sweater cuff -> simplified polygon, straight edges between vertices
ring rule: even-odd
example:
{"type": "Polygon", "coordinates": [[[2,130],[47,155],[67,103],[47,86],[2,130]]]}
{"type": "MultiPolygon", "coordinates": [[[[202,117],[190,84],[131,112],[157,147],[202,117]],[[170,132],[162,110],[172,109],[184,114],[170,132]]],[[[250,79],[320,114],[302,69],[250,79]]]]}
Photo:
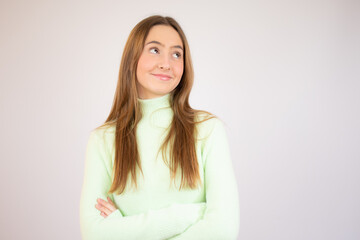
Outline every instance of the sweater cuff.
{"type": "Polygon", "coordinates": [[[120,209],[116,209],[116,210],[112,212],[112,213],[107,216],[108,219],[118,216],[119,217],[123,217],[123,216],[119,210],[120,209]]]}

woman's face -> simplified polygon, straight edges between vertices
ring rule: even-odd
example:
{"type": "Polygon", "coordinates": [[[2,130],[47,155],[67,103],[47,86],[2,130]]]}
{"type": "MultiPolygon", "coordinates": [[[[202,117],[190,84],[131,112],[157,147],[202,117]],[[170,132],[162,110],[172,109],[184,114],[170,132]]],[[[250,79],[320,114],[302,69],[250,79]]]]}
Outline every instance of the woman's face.
{"type": "Polygon", "coordinates": [[[136,82],[138,94],[140,99],[148,99],[162,96],[172,91],[180,82],[183,72],[184,61],[183,58],[183,45],[180,37],[176,30],[169,26],[161,25],[156,25],[151,28],[145,41],[144,48],[138,61],[137,70],[136,74],[137,78],[136,82]]]}

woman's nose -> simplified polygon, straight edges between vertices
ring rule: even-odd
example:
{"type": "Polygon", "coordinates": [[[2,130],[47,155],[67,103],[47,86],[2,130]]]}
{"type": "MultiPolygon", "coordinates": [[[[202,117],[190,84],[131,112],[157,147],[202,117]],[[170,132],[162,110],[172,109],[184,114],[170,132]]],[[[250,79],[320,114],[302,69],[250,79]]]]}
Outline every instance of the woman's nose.
{"type": "Polygon", "coordinates": [[[162,57],[158,65],[159,68],[165,70],[169,70],[170,68],[170,61],[168,56],[162,56],[162,57]]]}
{"type": "Polygon", "coordinates": [[[170,70],[170,66],[168,65],[159,65],[159,68],[163,70],[170,70]]]}

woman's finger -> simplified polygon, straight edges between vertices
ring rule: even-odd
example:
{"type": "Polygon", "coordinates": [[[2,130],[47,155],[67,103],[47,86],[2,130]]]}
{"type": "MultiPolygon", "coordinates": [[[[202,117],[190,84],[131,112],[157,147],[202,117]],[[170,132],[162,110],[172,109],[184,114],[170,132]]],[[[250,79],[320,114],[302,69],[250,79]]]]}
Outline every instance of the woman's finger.
{"type": "Polygon", "coordinates": [[[101,199],[102,201],[108,209],[112,212],[116,210],[118,208],[116,208],[114,203],[113,203],[109,197],[107,197],[109,201],[109,202],[106,201],[101,199]]]}
{"type": "Polygon", "coordinates": [[[117,209],[116,208],[116,207],[110,203],[109,203],[106,201],[100,198],[98,198],[98,204],[100,204],[103,208],[100,209],[104,212],[104,213],[108,215],[117,209]]]}
{"type": "Polygon", "coordinates": [[[100,212],[106,214],[104,215],[108,215],[112,212],[104,206],[100,204],[96,204],[95,206],[100,212]]]}
{"type": "Polygon", "coordinates": [[[110,197],[107,197],[108,200],[111,205],[116,209],[116,207],[114,203],[112,201],[110,197]]]}

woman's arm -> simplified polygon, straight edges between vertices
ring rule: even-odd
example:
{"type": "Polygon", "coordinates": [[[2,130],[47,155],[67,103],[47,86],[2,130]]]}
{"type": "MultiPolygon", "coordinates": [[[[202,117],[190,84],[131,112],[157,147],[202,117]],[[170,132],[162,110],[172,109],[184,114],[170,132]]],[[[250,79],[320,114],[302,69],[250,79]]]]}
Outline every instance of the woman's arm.
{"type": "Polygon", "coordinates": [[[235,240],[238,234],[240,221],[238,189],[230,155],[229,145],[224,125],[221,120],[215,119],[215,125],[210,136],[206,141],[203,151],[203,156],[205,159],[205,176],[206,202],[207,206],[203,218],[189,228],[183,233],[172,238],[172,240],[199,240],[203,239],[210,240],[235,240]]]}
{"type": "Polygon", "coordinates": [[[80,222],[82,238],[85,240],[119,240],[124,239],[128,240],[149,239],[168,239],[184,231],[201,217],[205,208],[206,203],[173,204],[169,207],[156,210],[151,210],[145,213],[131,216],[123,216],[119,209],[116,210],[105,218],[100,215],[100,211],[95,208],[97,198],[106,199],[108,190],[111,184],[111,179],[105,166],[104,160],[107,156],[104,144],[100,139],[96,132],[92,132],[87,145],[84,175],[84,180],[82,188],[80,203],[80,222]]]}

